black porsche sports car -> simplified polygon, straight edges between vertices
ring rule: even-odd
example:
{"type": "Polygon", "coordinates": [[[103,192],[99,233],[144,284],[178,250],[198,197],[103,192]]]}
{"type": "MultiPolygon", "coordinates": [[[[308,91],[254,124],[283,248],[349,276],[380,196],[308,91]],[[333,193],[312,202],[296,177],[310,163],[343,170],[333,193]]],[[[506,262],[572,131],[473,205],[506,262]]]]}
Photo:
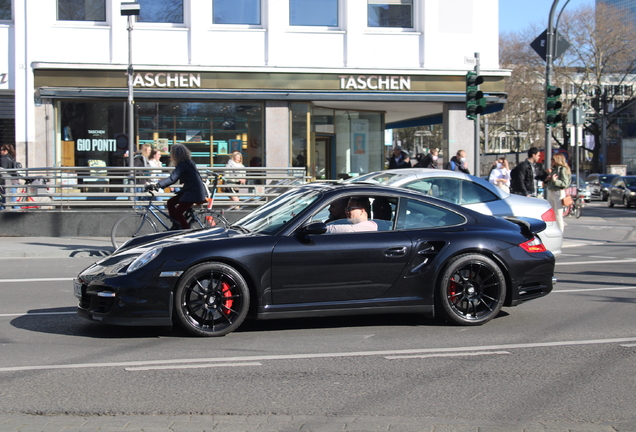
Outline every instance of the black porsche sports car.
{"type": "Polygon", "coordinates": [[[361,184],[325,184],[313,183],[292,189],[254,211],[230,227],[158,233],[130,240],[113,254],[82,271],[74,282],[74,293],[79,299],[78,314],[88,319],[114,325],[170,325],[176,321],[191,333],[200,336],[222,336],[238,328],[249,313],[258,319],[386,313],[419,313],[463,325],[480,325],[497,316],[503,306],[515,306],[524,301],[547,295],[553,288],[554,257],[535,234],[546,228],[543,221],[519,218],[508,220],[481,214],[441,200],[403,189],[361,184]],[[332,231],[334,224],[353,227],[353,213],[359,216],[368,213],[364,231],[332,231]],[[330,213],[330,206],[352,198],[347,207],[347,219],[330,213]]]}

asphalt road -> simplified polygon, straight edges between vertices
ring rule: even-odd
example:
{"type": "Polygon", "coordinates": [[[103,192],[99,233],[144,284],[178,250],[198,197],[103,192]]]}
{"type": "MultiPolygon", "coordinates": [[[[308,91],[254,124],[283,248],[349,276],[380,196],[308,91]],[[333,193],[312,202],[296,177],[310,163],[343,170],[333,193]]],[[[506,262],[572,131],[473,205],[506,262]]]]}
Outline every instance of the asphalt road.
{"type": "Polygon", "coordinates": [[[104,418],[136,420],[117,427],[127,430],[205,430],[193,422],[214,416],[216,430],[477,430],[537,430],[636,431],[636,315],[634,309],[636,286],[635,210],[605,207],[594,201],[580,219],[566,218],[566,246],[557,260],[557,288],[549,296],[514,308],[505,308],[498,318],[479,328],[442,325],[415,315],[285,320],[247,323],[225,338],[203,339],[190,337],[178,329],[108,327],[76,317],[71,278],[95,259],[75,254],[73,258],[55,255],[26,258],[3,258],[0,274],[0,430],[14,430],[17,423],[55,418],[56,425],[27,430],[54,430],[58,427],[110,430],[115,423],[104,425],[104,418]],[[187,419],[182,428],[167,425],[166,419],[187,419]]]}

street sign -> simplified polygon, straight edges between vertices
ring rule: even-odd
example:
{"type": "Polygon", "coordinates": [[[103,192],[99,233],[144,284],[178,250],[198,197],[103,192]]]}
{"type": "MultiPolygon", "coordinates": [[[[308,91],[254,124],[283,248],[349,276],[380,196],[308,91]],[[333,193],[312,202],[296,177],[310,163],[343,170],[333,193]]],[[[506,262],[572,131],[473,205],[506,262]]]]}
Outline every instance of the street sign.
{"type": "Polygon", "coordinates": [[[584,110],[579,107],[574,107],[568,112],[567,116],[567,120],[569,124],[577,125],[583,125],[586,119],[586,116],[584,110]]]}
{"type": "MultiPolygon", "coordinates": [[[[544,61],[546,61],[547,47],[547,29],[542,34],[535,39],[530,45],[544,61]]],[[[553,60],[559,57],[571,46],[569,42],[562,36],[557,32],[556,47],[555,52],[555,56],[553,60]]]]}

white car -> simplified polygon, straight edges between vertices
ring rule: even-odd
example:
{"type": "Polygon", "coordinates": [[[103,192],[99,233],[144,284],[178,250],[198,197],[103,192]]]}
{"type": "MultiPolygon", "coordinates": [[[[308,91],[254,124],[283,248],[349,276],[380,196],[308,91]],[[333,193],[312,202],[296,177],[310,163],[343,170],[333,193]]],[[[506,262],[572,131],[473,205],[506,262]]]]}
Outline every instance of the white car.
{"type": "Polygon", "coordinates": [[[563,234],[557,225],[555,213],[548,202],[544,199],[521,196],[507,193],[484,179],[458,172],[435,169],[413,168],[380,171],[374,172],[349,179],[347,182],[359,182],[372,183],[404,188],[417,191],[432,196],[469,208],[480,213],[502,217],[509,216],[521,216],[543,220],[548,227],[538,235],[546,247],[555,255],[561,253],[563,234]]]}

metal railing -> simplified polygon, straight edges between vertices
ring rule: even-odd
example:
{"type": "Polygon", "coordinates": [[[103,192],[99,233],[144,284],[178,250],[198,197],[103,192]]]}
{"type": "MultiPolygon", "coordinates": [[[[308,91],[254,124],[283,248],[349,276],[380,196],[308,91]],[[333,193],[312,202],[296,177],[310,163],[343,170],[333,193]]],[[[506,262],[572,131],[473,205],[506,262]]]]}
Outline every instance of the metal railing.
{"type": "MultiPolygon", "coordinates": [[[[159,180],[169,175],[174,168],[122,167],[46,167],[39,168],[5,169],[1,172],[4,182],[3,191],[5,211],[60,211],[84,209],[98,209],[102,211],[118,211],[136,206],[135,201],[148,199],[149,194],[143,190],[145,183],[159,180]]],[[[223,181],[234,180],[236,168],[214,167],[212,171],[222,176],[214,194],[214,207],[221,209],[233,208],[250,210],[274,198],[290,188],[309,181],[305,168],[289,168],[249,167],[241,168],[240,178],[245,180],[245,184],[223,184],[223,181]],[[239,201],[234,201],[230,197],[237,197],[239,201]]],[[[168,200],[180,185],[175,183],[170,188],[155,194],[159,200],[168,200]]],[[[209,168],[199,168],[201,176],[207,184],[209,168]]],[[[208,186],[212,185],[211,177],[208,186]]]]}

